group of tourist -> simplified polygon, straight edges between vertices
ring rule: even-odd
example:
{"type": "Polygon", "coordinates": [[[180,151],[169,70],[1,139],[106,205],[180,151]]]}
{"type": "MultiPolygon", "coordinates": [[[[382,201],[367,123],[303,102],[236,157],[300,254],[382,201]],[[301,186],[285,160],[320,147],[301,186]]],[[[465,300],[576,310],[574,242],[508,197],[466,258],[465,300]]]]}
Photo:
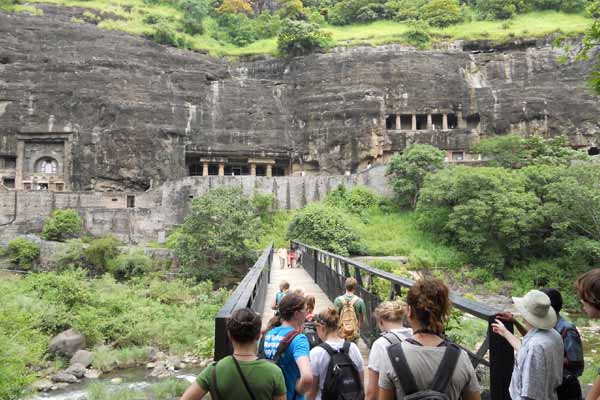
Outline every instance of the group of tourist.
{"type": "MultiPolygon", "coordinates": [[[[408,291],[405,305],[398,301],[385,301],[376,308],[375,317],[382,334],[371,346],[368,362],[368,386],[364,387],[365,370],[357,342],[366,313],[364,301],[355,294],[357,281],[351,278],[346,281],[346,293],[335,300],[334,306],[314,315],[314,298],[290,291],[288,282],[282,282],[274,303],[277,312],[266,331],[261,332],[261,317],[248,308],[235,311],[226,325],[233,347],[233,354],[204,369],[183,396],[183,400],[201,399],[208,392],[213,399],[310,399],[424,399],[477,400],[481,398],[478,380],[468,354],[446,338],[444,332],[451,308],[448,287],[440,280],[429,278],[418,280],[408,291]],[[315,327],[318,342],[313,343],[304,332],[305,326],[312,323],[315,327]]],[[[517,351],[509,389],[511,399],[552,400],[582,400],[582,394],[578,379],[583,370],[583,352],[580,337],[575,327],[561,316],[562,300],[561,293],[554,289],[531,290],[523,298],[514,298],[516,308],[523,320],[522,324],[509,312],[500,313],[492,326],[493,331],[504,338],[517,351]],[[520,340],[506,328],[506,322],[512,323],[523,336],[520,340]]],[[[583,274],[576,282],[576,289],[586,313],[593,318],[600,318],[600,269],[583,274]]],[[[600,396],[600,377],[588,393],[586,400],[597,400],[600,396]]]]}

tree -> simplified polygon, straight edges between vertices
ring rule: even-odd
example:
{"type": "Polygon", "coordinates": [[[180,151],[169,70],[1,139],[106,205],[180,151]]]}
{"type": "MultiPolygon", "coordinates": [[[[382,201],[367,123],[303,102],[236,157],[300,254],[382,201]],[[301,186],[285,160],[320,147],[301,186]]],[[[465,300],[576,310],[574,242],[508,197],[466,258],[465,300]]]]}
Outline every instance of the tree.
{"type": "Polygon", "coordinates": [[[45,222],[42,233],[42,237],[47,240],[63,241],[70,238],[75,238],[81,233],[83,222],[78,212],[72,209],[59,209],[54,211],[49,219],[45,222]]]}
{"type": "Polygon", "coordinates": [[[183,26],[186,33],[193,35],[203,33],[204,30],[202,25],[202,21],[208,14],[209,5],[203,0],[180,0],[179,7],[183,12],[183,26]]]}
{"type": "Polygon", "coordinates": [[[445,153],[433,146],[425,144],[415,144],[410,146],[402,153],[393,157],[387,171],[387,175],[390,176],[390,181],[394,191],[396,199],[400,205],[415,208],[418,200],[420,190],[423,184],[426,175],[434,172],[444,167],[445,153]]]}
{"type": "Polygon", "coordinates": [[[248,1],[244,0],[224,0],[222,4],[217,8],[217,12],[222,14],[226,13],[237,14],[243,13],[248,15],[252,13],[252,8],[248,1]]]}
{"type": "MultiPolygon", "coordinates": [[[[594,19],[592,25],[586,33],[583,42],[584,46],[580,54],[580,58],[584,58],[588,56],[589,51],[600,44],[600,0],[594,0],[588,7],[588,12],[593,19],[594,19]]],[[[597,61],[592,72],[590,74],[589,81],[590,85],[597,94],[600,94],[600,52],[597,55],[597,61]]]]}
{"type": "Polygon", "coordinates": [[[421,10],[421,17],[431,25],[437,27],[445,27],[462,22],[463,18],[461,14],[461,10],[456,0],[432,0],[424,5],[421,10]]]}
{"type": "Polygon", "coordinates": [[[234,267],[244,263],[251,258],[250,243],[255,242],[260,232],[260,221],[250,199],[245,196],[240,188],[223,188],[215,188],[203,196],[193,200],[190,212],[182,224],[175,245],[175,251],[182,263],[183,270],[198,280],[212,279],[218,281],[234,267]]]}
{"type": "Polygon", "coordinates": [[[523,11],[524,5],[522,0],[477,0],[475,7],[476,12],[479,14],[480,18],[489,20],[500,19],[508,19],[514,16],[516,12],[523,11]]]}
{"type": "Polygon", "coordinates": [[[292,56],[299,55],[308,53],[316,49],[327,48],[332,44],[331,33],[321,31],[317,25],[301,21],[294,21],[288,20],[288,22],[284,23],[281,31],[278,37],[278,49],[281,55],[292,56]]]}
{"type": "Polygon", "coordinates": [[[339,209],[322,204],[314,203],[299,211],[295,216],[288,228],[287,237],[290,240],[298,240],[307,244],[315,246],[327,251],[342,255],[347,255],[359,252],[360,248],[358,237],[352,229],[346,222],[347,216],[339,209]]]}

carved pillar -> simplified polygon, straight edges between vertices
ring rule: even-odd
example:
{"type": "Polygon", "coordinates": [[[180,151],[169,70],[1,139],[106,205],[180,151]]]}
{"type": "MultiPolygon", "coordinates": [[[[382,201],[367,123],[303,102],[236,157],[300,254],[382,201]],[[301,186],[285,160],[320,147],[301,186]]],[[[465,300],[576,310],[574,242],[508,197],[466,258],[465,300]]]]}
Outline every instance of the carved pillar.
{"type": "Polygon", "coordinates": [[[266,167],[266,175],[267,177],[271,177],[272,175],[272,166],[271,164],[267,164],[266,167]]]}
{"type": "Polygon", "coordinates": [[[427,114],[427,130],[432,130],[432,116],[429,112],[429,114],[427,114]]]}
{"type": "Polygon", "coordinates": [[[412,114],[412,130],[415,131],[417,130],[417,119],[416,114],[412,114]]]}
{"type": "Polygon", "coordinates": [[[397,130],[401,130],[401,118],[400,114],[397,114],[396,117],[396,128],[397,130]]]}
{"type": "Polygon", "coordinates": [[[251,163],[250,166],[250,175],[252,176],[256,176],[256,165],[255,163],[251,163]]]}
{"type": "Polygon", "coordinates": [[[457,113],[458,127],[460,129],[465,129],[466,127],[466,121],[464,120],[462,111],[458,111],[457,113]]]}
{"type": "Polygon", "coordinates": [[[224,165],[225,167],[224,163],[220,162],[222,163],[219,163],[218,174],[220,176],[224,176],[224,165]]]}
{"type": "Polygon", "coordinates": [[[24,142],[20,139],[17,143],[17,156],[16,161],[15,190],[22,190],[24,189],[22,181],[23,181],[24,157],[24,142]]]}
{"type": "Polygon", "coordinates": [[[443,115],[443,125],[442,129],[444,130],[448,130],[448,115],[449,114],[445,113],[443,115]]]}
{"type": "Polygon", "coordinates": [[[203,167],[202,176],[208,176],[209,174],[209,164],[207,162],[203,162],[203,167]]]}

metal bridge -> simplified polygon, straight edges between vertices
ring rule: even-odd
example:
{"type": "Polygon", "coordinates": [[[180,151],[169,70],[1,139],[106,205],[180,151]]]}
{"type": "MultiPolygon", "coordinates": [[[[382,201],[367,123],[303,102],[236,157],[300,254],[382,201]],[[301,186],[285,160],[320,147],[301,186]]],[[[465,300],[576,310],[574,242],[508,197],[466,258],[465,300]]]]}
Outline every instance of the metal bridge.
{"type": "MultiPolygon", "coordinates": [[[[247,306],[263,316],[263,327],[273,315],[270,305],[278,288],[279,282],[284,279],[290,282],[291,289],[303,288],[306,294],[314,295],[316,299],[315,313],[331,305],[335,298],[345,292],[344,282],[347,277],[353,277],[358,281],[359,287],[357,294],[364,299],[367,310],[365,325],[361,330],[361,340],[359,347],[367,364],[369,346],[380,334],[373,316],[374,309],[383,301],[401,296],[403,290],[411,286],[413,281],[350,259],[294,241],[291,245],[300,250],[301,268],[281,269],[278,260],[274,256],[272,243],[265,249],[216,317],[215,332],[215,361],[233,353],[226,332],[226,320],[233,311],[247,306]],[[389,286],[389,293],[382,295],[379,288],[389,286]]],[[[451,292],[450,297],[455,308],[482,320],[488,324],[487,335],[481,339],[482,345],[477,349],[466,349],[475,368],[482,388],[482,399],[509,400],[508,390],[514,362],[513,350],[504,339],[493,333],[490,326],[499,310],[484,304],[468,300],[451,292]]]]}

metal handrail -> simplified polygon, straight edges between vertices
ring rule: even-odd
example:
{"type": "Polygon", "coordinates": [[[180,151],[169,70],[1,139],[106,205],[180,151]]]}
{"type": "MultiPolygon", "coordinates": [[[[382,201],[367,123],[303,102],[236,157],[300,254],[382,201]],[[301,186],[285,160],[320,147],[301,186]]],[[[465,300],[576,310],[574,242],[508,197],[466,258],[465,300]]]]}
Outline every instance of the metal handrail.
{"type": "MultiPolygon", "coordinates": [[[[400,277],[388,272],[377,269],[363,263],[296,241],[292,241],[292,246],[301,250],[301,265],[331,300],[344,293],[343,279],[353,276],[358,282],[358,293],[365,301],[367,308],[367,321],[368,329],[361,329],[361,336],[369,346],[378,335],[378,331],[370,317],[374,309],[382,300],[375,294],[371,292],[369,288],[374,278],[379,278],[389,281],[391,285],[390,289],[389,298],[393,299],[401,294],[401,288],[409,288],[414,284],[413,280],[400,277]],[[352,274],[351,268],[355,269],[352,274]]],[[[496,400],[510,399],[508,391],[514,360],[514,351],[507,342],[497,335],[492,333],[491,324],[500,310],[494,308],[487,305],[466,299],[454,293],[450,293],[450,299],[455,307],[478,318],[485,320],[488,324],[488,330],[485,340],[480,348],[475,352],[466,349],[474,365],[482,364],[490,367],[490,384],[489,395],[491,399],[496,400]],[[489,351],[489,361],[484,359],[484,355],[489,351]]],[[[512,331],[512,324],[506,326],[512,331]]]]}
{"type": "Polygon", "coordinates": [[[256,312],[262,312],[265,304],[273,255],[273,241],[262,252],[260,256],[255,263],[235,289],[228,300],[215,317],[215,340],[214,359],[217,361],[228,355],[232,354],[232,347],[227,334],[226,326],[227,320],[235,310],[243,308],[250,308],[256,312]]]}

